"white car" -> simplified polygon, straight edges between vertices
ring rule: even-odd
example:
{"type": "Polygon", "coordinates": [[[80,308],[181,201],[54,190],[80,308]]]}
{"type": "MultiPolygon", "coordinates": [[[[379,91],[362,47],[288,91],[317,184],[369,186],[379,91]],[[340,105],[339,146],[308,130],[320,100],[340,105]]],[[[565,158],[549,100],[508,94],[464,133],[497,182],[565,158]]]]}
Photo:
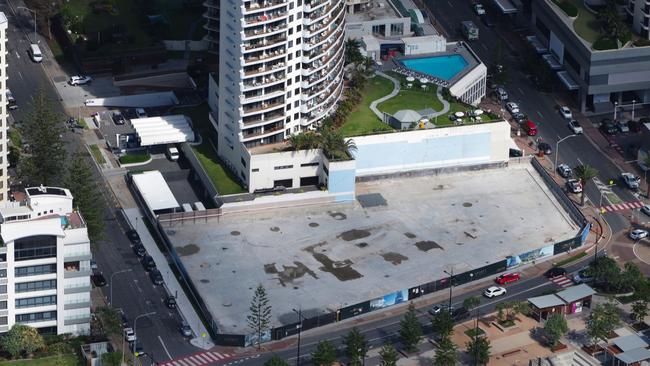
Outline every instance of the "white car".
{"type": "Polygon", "coordinates": [[[486,14],[486,12],[482,4],[478,3],[473,5],[475,6],[473,7],[476,14],[480,16],[486,14]]]}
{"type": "Polygon", "coordinates": [[[577,194],[582,192],[583,188],[579,180],[575,179],[571,179],[567,180],[566,185],[568,189],[571,193],[577,194]]]}
{"type": "Polygon", "coordinates": [[[84,85],[90,83],[93,79],[89,76],[80,75],[70,76],[69,84],[74,86],[75,85],[84,85]]]}
{"type": "Polygon", "coordinates": [[[518,113],[520,112],[519,106],[514,102],[509,102],[505,104],[506,108],[511,114],[518,113]]]}
{"type": "Polygon", "coordinates": [[[581,134],[583,133],[583,129],[579,122],[575,120],[571,120],[568,122],[568,126],[571,131],[575,134],[581,134]]]}
{"type": "Polygon", "coordinates": [[[648,235],[648,231],[640,229],[636,229],[632,231],[629,234],[630,239],[635,240],[639,240],[647,237],[648,235]]]}
{"type": "Polygon", "coordinates": [[[492,286],[485,290],[484,295],[485,296],[489,298],[497,297],[506,294],[506,289],[502,287],[496,286],[492,286]]]}
{"type": "Polygon", "coordinates": [[[649,216],[650,216],[650,205],[646,204],[640,208],[640,210],[641,212],[649,216]]]}
{"type": "Polygon", "coordinates": [[[568,120],[574,119],[573,118],[572,113],[570,109],[566,106],[561,106],[559,110],[559,112],[562,116],[564,118],[568,120]]]}
{"type": "Polygon", "coordinates": [[[572,174],[572,169],[566,164],[559,164],[557,168],[558,173],[564,178],[569,178],[572,174]]]}
{"type": "Polygon", "coordinates": [[[621,172],[621,178],[628,188],[632,190],[636,190],[639,189],[640,183],[640,178],[631,173],[627,172],[623,172],[622,174],[621,172]]]}
{"type": "Polygon", "coordinates": [[[136,336],[132,328],[128,327],[129,328],[124,328],[124,336],[126,341],[129,342],[133,342],[136,340],[136,336]]]}

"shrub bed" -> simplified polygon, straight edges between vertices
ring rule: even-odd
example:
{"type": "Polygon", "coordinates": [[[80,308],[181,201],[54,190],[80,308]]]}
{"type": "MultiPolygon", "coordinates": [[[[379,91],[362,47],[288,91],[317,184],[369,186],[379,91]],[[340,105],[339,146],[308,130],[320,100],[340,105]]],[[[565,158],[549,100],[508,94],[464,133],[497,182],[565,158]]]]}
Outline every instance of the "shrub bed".
{"type": "Polygon", "coordinates": [[[554,3],[564,11],[567,16],[572,17],[577,17],[578,15],[578,8],[574,5],[564,0],[553,0],[554,3]]]}
{"type": "Polygon", "coordinates": [[[148,161],[150,158],[150,154],[146,153],[134,153],[132,154],[127,154],[120,157],[119,160],[121,164],[127,164],[142,163],[148,161]]]}

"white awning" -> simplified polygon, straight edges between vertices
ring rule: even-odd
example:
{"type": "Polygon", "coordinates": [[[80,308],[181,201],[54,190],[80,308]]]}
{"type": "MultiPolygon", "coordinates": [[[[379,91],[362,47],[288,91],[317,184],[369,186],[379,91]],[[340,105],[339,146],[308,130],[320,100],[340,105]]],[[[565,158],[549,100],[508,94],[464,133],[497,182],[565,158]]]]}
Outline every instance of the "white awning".
{"type": "Polygon", "coordinates": [[[148,146],[175,143],[188,142],[194,141],[194,133],[191,127],[189,118],[183,115],[166,116],[142,118],[131,119],[131,122],[140,140],[140,146],[148,146]]]}
{"type": "Polygon", "coordinates": [[[542,57],[552,70],[557,70],[562,68],[562,65],[553,54],[546,54],[542,56],[542,57]]]}
{"type": "Polygon", "coordinates": [[[533,36],[527,36],[526,38],[529,43],[534,47],[537,53],[542,54],[548,52],[548,48],[545,46],[543,44],[536,36],[532,35],[533,36]]]}
{"type": "Polygon", "coordinates": [[[580,87],[568,73],[569,72],[562,70],[564,71],[559,71],[558,70],[557,75],[566,87],[570,90],[578,90],[580,87]]]}
{"type": "Polygon", "coordinates": [[[132,179],[141,196],[142,196],[149,209],[152,211],[164,210],[177,208],[180,206],[174,196],[162,175],[159,171],[147,171],[142,173],[132,175],[132,179]]]}
{"type": "Polygon", "coordinates": [[[516,13],[518,10],[512,3],[510,0],[492,0],[502,13],[507,14],[512,13],[516,13]]]}

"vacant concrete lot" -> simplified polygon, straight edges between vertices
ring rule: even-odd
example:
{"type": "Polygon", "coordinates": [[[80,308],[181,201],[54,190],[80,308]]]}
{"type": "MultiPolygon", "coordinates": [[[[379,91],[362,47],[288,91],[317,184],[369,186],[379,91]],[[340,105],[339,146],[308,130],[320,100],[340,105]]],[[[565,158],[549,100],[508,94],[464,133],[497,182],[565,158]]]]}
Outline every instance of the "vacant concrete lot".
{"type": "Polygon", "coordinates": [[[267,288],[273,308],[274,326],[294,322],[296,317],[290,309],[301,307],[310,315],[382,296],[391,292],[444,277],[443,270],[452,265],[458,273],[572,237],[577,229],[531,167],[522,165],[511,168],[426,177],[383,180],[357,184],[358,203],[320,205],[232,214],[208,222],[178,224],[168,229],[168,233],[200,293],[217,319],[222,332],[247,333],[246,317],[254,289],[259,282],[267,288]]]}

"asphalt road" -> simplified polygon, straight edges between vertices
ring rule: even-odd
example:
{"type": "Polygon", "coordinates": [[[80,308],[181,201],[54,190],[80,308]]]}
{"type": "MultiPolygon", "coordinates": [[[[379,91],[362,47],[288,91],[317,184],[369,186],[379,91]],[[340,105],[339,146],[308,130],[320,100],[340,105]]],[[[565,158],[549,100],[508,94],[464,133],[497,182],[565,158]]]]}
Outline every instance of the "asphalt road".
{"type": "MultiPolygon", "coordinates": [[[[177,312],[166,307],[163,302],[167,295],[161,286],[154,286],[133,252],[124,232],[129,229],[109,197],[108,189],[102,185],[100,190],[106,203],[104,214],[106,231],[104,240],[92,245],[93,256],[109,284],[101,289],[106,299],[110,298],[110,284],[111,274],[124,270],[131,271],[114,275],[112,301],[115,308],[122,308],[132,326],[136,316],[155,311],[153,316],[140,318],[137,323],[137,336],[141,341],[145,352],[152,354],[155,361],[163,361],[196,352],[201,350],[193,346],[181,335],[178,329],[181,319],[177,312]]],[[[62,124],[66,120],[64,108],[49,78],[41,64],[33,63],[27,53],[30,41],[24,32],[30,33],[29,37],[33,37],[33,23],[21,13],[15,15],[5,0],[0,0],[0,10],[6,14],[9,20],[8,39],[8,85],[16,100],[19,108],[10,112],[14,121],[22,121],[31,101],[36,87],[42,87],[53,102],[53,106],[62,116],[62,124]]],[[[69,132],[64,135],[67,153],[71,154],[84,146],[79,134],[69,132]]],[[[96,179],[101,180],[99,172],[94,170],[96,179]]],[[[45,59],[43,63],[56,61],[45,59]]],[[[41,37],[41,46],[46,43],[41,37]]]]}
{"type": "MultiPolygon", "coordinates": [[[[558,114],[558,106],[552,94],[539,92],[521,70],[521,62],[517,54],[517,45],[510,42],[503,35],[508,32],[519,37],[511,28],[509,24],[498,23],[492,28],[486,27],[477,15],[475,15],[468,0],[459,1],[425,0],[426,4],[436,17],[438,24],[444,28],[449,40],[464,40],[458,29],[461,21],[472,20],[479,27],[480,40],[467,42],[487,66],[493,63],[495,45],[502,42],[504,58],[503,63],[509,78],[506,88],[509,94],[510,100],[518,103],[521,110],[529,116],[538,126],[539,135],[530,141],[540,139],[552,145],[553,153],[549,158],[555,160],[556,141],[572,134],[565,120],[558,114]]],[[[637,201],[636,197],[618,181],[621,170],[613,164],[584,136],[576,136],[563,141],[559,145],[558,163],[565,163],[572,167],[582,164],[587,164],[598,170],[600,181],[605,183],[612,179],[618,184],[612,189],[624,202],[637,201]]],[[[626,229],[630,224],[618,213],[606,213],[605,217],[614,232],[626,229]]],[[[592,183],[587,183],[586,196],[597,206],[600,201],[600,190],[592,183]]],[[[575,114],[576,105],[569,105],[575,114]]],[[[488,11],[495,11],[489,7],[488,11]]]]}

